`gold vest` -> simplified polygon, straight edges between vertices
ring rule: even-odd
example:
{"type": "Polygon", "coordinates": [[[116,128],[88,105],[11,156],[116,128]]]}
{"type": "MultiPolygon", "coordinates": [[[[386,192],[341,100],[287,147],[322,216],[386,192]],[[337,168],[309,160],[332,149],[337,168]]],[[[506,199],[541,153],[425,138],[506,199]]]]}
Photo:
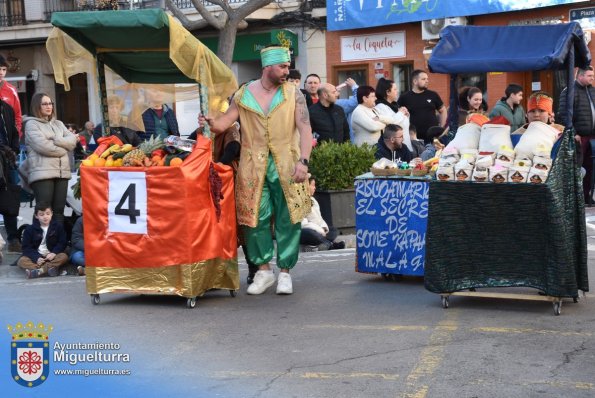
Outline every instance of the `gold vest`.
{"type": "Polygon", "coordinates": [[[291,176],[300,157],[300,136],[295,124],[296,88],[292,83],[286,83],[281,86],[283,100],[274,107],[265,115],[258,109],[254,109],[241,101],[247,85],[243,86],[233,97],[239,110],[241,130],[241,145],[240,160],[236,183],[236,203],[238,223],[251,227],[256,227],[259,215],[259,208],[265,177],[269,151],[272,155],[279,177],[290,215],[291,223],[298,223],[309,213],[311,204],[307,181],[302,183],[293,183],[291,176]]]}

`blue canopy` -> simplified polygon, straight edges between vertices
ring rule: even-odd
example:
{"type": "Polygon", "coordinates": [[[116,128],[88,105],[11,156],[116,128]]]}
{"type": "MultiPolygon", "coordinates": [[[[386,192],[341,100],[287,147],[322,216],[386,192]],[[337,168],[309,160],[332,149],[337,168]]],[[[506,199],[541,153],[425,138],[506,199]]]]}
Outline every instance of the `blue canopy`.
{"type": "Polygon", "coordinates": [[[591,58],[581,27],[577,22],[556,25],[508,26],[447,26],[442,31],[440,40],[434,49],[428,63],[431,72],[440,73],[471,73],[495,71],[504,72],[568,68],[567,58],[574,48],[574,65],[583,68],[590,64],[591,58]]]}

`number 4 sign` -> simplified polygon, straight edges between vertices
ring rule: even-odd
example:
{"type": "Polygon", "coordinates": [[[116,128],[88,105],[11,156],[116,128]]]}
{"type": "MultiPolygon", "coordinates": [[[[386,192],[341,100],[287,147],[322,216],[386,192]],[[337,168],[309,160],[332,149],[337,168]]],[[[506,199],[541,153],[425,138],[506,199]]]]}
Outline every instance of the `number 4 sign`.
{"type": "Polygon", "coordinates": [[[108,171],[109,184],[108,207],[108,232],[128,233],[135,234],[147,234],[147,199],[146,176],[146,172],[126,172],[108,171]]]}

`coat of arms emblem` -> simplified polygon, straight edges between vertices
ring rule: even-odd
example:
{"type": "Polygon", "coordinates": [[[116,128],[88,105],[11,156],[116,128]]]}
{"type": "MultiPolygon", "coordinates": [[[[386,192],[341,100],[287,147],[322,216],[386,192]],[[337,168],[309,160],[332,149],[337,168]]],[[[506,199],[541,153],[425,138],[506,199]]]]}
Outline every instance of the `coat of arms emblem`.
{"type": "Polygon", "coordinates": [[[11,371],[13,380],[19,384],[26,387],[36,387],[45,381],[49,374],[49,335],[53,329],[53,325],[44,325],[43,323],[35,324],[29,321],[24,325],[19,322],[15,326],[9,325],[8,329],[12,336],[11,343],[11,371]]]}

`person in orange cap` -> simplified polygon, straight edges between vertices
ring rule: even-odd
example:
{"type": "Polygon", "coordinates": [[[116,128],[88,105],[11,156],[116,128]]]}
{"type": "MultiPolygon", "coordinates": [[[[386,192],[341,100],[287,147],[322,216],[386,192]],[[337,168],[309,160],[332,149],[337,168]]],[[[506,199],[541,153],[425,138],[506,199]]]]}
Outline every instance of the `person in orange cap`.
{"type": "Polygon", "coordinates": [[[530,123],[536,121],[540,121],[550,125],[561,132],[564,130],[564,126],[554,123],[553,103],[553,99],[547,92],[539,91],[532,94],[528,99],[526,116],[528,123],[524,125],[511,134],[523,134],[530,123]]]}

